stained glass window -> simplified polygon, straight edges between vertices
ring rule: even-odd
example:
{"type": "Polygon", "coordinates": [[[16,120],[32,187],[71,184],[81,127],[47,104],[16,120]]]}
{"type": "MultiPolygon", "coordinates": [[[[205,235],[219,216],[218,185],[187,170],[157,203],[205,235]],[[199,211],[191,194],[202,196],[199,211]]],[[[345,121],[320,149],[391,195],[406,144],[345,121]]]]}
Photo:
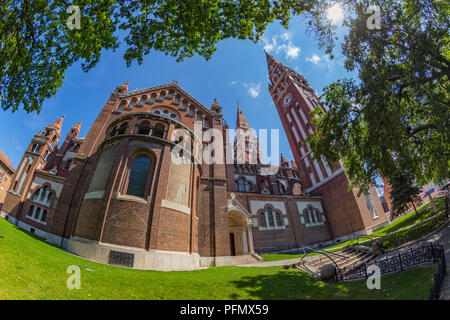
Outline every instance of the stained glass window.
{"type": "Polygon", "coordinates": [[[150,168],[151,160],[147,157],[143,156],[136,159],[133,166],[130,177],[129,181],[127,194],[136,196],[140,197],[144,197],[145,193],[145,189],[150,168]]]}

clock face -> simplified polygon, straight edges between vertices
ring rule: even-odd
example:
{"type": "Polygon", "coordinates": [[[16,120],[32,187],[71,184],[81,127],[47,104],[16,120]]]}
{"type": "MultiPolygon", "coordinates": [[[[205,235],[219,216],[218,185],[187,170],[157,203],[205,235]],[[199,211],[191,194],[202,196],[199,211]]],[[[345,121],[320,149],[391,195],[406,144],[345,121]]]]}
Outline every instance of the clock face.
{"type": "Polygon", "coordinates": [[[291,104],[292,100],[292,93],[291,95],[290,93],[286,95],[283,100],[283,105],[284,107],[288,107],[291,104]]]}
{"type": "Polygon", "coordinates": [[[301,195],[302,191],[301,186],[299,183],[295,183],[293,186],[293,194],[296,195],[301,195]]]}

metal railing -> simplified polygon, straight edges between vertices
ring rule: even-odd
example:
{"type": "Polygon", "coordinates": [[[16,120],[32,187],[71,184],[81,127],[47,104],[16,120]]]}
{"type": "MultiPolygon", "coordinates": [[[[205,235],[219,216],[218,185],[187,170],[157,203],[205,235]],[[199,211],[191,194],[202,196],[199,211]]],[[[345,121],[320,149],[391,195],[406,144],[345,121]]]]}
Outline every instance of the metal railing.
{"type": "Polygon", "coordinates": [[[382,275],[393,273],[408,269],[418,265],[429,263],[437,264],[438,269],[434,277],[434,282],[430,292],[430,300],[438,300],[440,293],[444,278],[447,272],[446,269],[446,261],[444,248],[440,245],[432,245],[409,250],[403,253],[401,253],[378,260],[368,264],[364,263],[356,267],[350,267],[349,269],[343,268],[337,276],[337,281],[343,281],[365,279],[372,275],[367,272],[369,266],[375,265],[379,268],[381,276],[382,275]]]}
{"type": "Polygon", "coordinates": [[[307,267],[305,264],[305,258],[309,255],[315,253],[319,253],[320,255],[324,255],[327,258],[335,265],[337,273],[341,276],[341,270],[339,266],[336,262],[331,256],[336,256],[342,258],[347,258],[346,256],[339,254],[335,252],[329,252],[322,249],[318,249],[311,247],[306,244],[302,243],[300,243],[302,246],[308,249],[312,250],[312,251],[304,255],[301,259],[299,263],[300,264],[302,264],[303,268],[307,270],[309,273],[314,275],[317,277],[318,275],[307,267]]]}

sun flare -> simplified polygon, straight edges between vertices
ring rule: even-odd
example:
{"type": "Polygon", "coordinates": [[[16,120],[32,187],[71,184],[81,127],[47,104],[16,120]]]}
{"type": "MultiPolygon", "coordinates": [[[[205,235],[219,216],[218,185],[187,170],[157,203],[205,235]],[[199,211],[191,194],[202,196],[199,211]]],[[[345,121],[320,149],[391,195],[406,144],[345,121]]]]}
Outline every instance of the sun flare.
{"type": "Polygon", "coordinates": [[[336,22],[342,19],[344,15],[343,10],[338,4],[336,4],[331,7],[327,9],[327,16],[331,21],[336,22]]]}

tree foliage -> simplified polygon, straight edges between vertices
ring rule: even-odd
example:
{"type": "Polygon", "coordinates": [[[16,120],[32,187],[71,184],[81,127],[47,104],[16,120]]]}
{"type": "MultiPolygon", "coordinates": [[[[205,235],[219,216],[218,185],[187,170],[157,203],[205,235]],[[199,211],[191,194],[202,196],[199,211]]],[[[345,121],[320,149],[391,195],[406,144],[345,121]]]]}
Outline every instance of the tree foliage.
{"type": "Polygon", "coordinates": [[[411,203],[417,215],[417,210],[414,203],[416,201],[420,201],[419,195],[421,191],[417,186],[413,185],[411,178],[405,175],[393,177],[389,182],[390,182],[392,188],[390,194],[392,200],[393,212],[393,216],[391,219],[405,211],[408,203],[411,203]]]}
{"type": "Polygon", "coordinates": [[[62,85],[66,70],[77,61],[81,61],[83,70],[88,71],[96,66],[104,50],[116,50],[123,40],[126,45],[125,59],[128,66],[134,61],[142,64],[143,56],[154,50],[173,56],[179,61],[197,54],[209,59],[215,51],[218,42],[227,38],[248,39],[256,42],[260,39],[269,23],[278,20],[286,27],[292,14],[299,14],[310,9],[315,0],[302,1],[290,0],[275,1],[267,0],[107,0],[98,1],[84,0],[71,2],[58,0],[6,0],[0,2],[0,101],[2,110],[23,108],[27,112],[40,111],[43,102],[55,94],[62,85]],[[66,23],[70,15],[66,11],[71,4],[79,6],[81,13],[80,29],[69,30],[66,23]]]}
{"type": "MultiPolygon", "coordinates": [[[[347,11],[352,10],[354,14],[347,17],[345,23],[349,30],[342,45],[347,70],[359,72],[359,80],[343,79],[333,83],[324,89],[323,100],[330,112],[325,114],[319,110],[315,110],[317,133],[308,140],[316,156],[323,155],[332,163],[341,159],[353,185],[364,193],[378,174],[391,178],[405,174],[421,185],[431,181],[437,182],[450,177],[450,139],[449,128],[450,114],[449,85],[450,65],[449,32],[450,2],[443,0],[378,0],[370,2],[381,8],[381,29],[367,29],[367,20],[371,14],[366,14],[367,6],[363,1],[355,1],[348,5],[347,11]]],[[[321,42],[331,44],[333,39],[325,37],[321,42]]]]}

